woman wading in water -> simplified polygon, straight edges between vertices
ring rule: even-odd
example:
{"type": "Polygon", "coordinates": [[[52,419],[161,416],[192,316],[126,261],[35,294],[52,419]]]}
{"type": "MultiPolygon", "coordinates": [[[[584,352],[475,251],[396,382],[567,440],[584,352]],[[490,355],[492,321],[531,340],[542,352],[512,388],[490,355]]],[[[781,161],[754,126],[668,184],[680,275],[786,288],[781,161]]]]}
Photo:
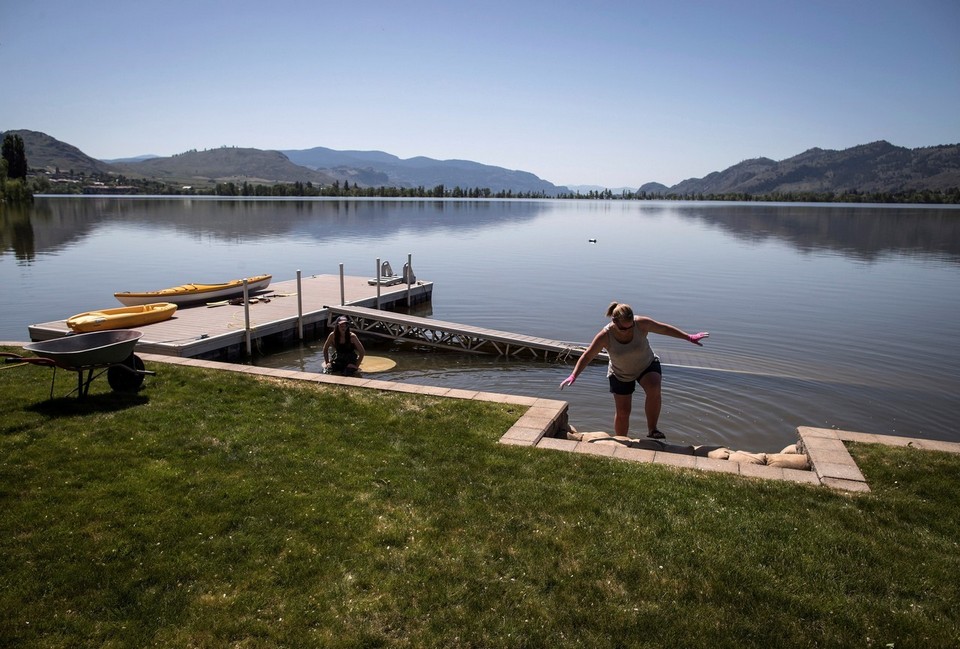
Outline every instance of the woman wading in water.
{"type": "Polygon", "coordinates": [[[323,346],[324,366],[328,372],[349,376],[358,375],[360,365],[365,354],[365,349],[356,334],[351,331],[349,319],[345,316],[341,316],[337,319],[335,329],[330,333],[323,346]],[[330,356],[333,350],[333,358],[332,363],[330,356]]]}
{"type": "Polygon", "coordinates": [[[662,403],[661,390],[662,371],[660,362],[649,344],[648,334],[653,333],[683,339],[700,346],[709,333],[687,334],[675,326],[658,322],[646,316],[634,316],[631,306],[613,301],[608,308],[605,316],[613,320],[603,327],[577,362],[573,372],[561,383],[560,388],[573,385],[576,379],[602,350],[606,348],[609,358],[607,375],[615,403],[614,431],[616,436],[628,436],[633,394],[638,383],[646,395],[644,407],[647,423],[647,436],[654,439],[662,439],[666,436],[657,428],[662,403]]]}

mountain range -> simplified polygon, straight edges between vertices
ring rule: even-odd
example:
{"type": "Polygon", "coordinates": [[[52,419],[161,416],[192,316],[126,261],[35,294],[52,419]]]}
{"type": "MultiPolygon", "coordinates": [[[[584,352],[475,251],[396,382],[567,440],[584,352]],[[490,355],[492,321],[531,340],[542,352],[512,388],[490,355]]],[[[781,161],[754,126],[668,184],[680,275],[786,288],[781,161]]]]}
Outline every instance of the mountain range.
{"type": "MultiPolygon", "coordinates": [[[[474,188],[554,196],[573,193],[583,188],[558,186],[531,173],[463,160],[439,160],[423,157],[405,159],[380,151],[340,151],[322,147],[294,150],[266,150],[230,147],[200,151],[194,150],[167,157],[149,156],[107,161],[91,158],[75,147],[43,133],[29,130],[7,131],[22,136],[30,168],[64,173],[149,179],[175,184],[198,186],[227,182],[263,184],[302,182],[325,186],[336,182],[371,187],[474,188]]],[[[838,151],[813,148],[781,162],[766,158],[749,159],[701,178],[690,178],[670,187],[654,181],[639,185],[638,191],[653,195],[678,196],[823,192],[864,192],[943,191],[960,187],[960,144],[955,144],[909,149],[879,141],[838,151]]]]}
{"type": "Polygon", "coordinates": [[[960,144],[910,149],[895,146],[884,140],[839,151],[813,148],[798,155],[778,162],[767,158],[750,159],[701,178],[689,179],[660,192],[681,195],[742,193],[751,195],[779,193],[830,192],[862,192],[943,191],[960,187],[960,144]]]}

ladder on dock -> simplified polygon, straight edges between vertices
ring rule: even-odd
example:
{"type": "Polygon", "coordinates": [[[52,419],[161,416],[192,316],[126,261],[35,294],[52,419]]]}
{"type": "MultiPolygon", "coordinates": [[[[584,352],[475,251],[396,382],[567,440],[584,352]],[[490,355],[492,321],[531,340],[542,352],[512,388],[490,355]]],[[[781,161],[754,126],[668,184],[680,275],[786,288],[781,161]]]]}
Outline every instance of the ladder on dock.
{"type": "Polygon", "coordinates": [[[343,315],[350,317],[355,331],[392,340],[400,340],[471,353],[531,358],[535,360],[574,361],[582,355],[586,348],[576,344],[477,327],[370,308],[351,306],[324,306],[330,311],[329,324],[333,323],[338,316],[343,315]]]}

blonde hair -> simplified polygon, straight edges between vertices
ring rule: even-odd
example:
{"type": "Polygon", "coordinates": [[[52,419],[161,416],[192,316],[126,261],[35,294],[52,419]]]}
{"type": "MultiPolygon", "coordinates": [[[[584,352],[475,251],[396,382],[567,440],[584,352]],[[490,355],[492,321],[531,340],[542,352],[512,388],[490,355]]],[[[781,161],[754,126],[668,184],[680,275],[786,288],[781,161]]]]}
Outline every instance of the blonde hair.
{"type": "Polygon", "coordinates": [[[632,320],[634,317],[634,313],[630,305],[614,301],[610,303],[606,312],[606,317],[611,317],[621,321],[628,320],[632,320]]]}

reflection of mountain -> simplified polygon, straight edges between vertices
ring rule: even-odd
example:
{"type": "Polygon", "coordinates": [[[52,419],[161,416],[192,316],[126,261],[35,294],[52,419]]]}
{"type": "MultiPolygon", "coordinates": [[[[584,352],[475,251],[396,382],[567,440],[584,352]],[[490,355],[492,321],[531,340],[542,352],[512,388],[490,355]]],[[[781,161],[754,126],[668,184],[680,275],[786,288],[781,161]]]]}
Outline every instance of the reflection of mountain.
{"type": "MultiPolygon", "coordinates": [[[[322,241],[341,238],[387,239],[403,232],[470,231],[528,221],[556,208],[556,203],[535,201],[339,200],[238,200],[183,198],[95,198],[38,198],[32,207],[0,209],[0,255],[11,249],[20,263],[30,263],[37,254],[58,251],[89,235],[102,226],[113,223],[151,230],[169,230],[233,243],[284,236],[322,241]]],[[[768,238],[783,240],[803,251],[832,250],[854,258],[873,260],[884,254],[932,255],[960,263],[960,209],[937,208],[815,205],[644,203],[639,206],[645,216],[664,211],[712,224],[743,240],[762,241],[768,238]]],[[[575,205],[578,213],[589,219],[592,211],[611,209],[612,203],[596,202],[575,205]]]]}
{"type": "Polygon", "coordinates": [[[153,229],[166,229],[233,242],[293,234],[322,240],[339,237],[389,237],[400,231],[414,229],[425,233],[436,230],[455,229],[460,232],[487,228],[492,225],[521,222],[533,219],[549,208],[547,203],[528,201],[466,201],[288,200],[238,200],[179,198],[166,199],[132,198],[53,198],[36,200],[33,207],[26,207],[24,213],[3,212],[0,252],[13,249],[18,260],[29,261],[38,253],[56,251],[89,234],[102,225],[113,222],[153,229]]]}
{"type": "Polygon", "coordinates": [[[773,238],[785,241],[802,251],[832,250],[857,259],[872,261],[885,254],[932,255],[954,262],[960,261],[960,209],[905,207],[887,208],[881,207],[774,205],[728,205],[677,206],[676,213],[682,217],[696,218],[724,229],[741,239],[755,241],[773,238]]]}

